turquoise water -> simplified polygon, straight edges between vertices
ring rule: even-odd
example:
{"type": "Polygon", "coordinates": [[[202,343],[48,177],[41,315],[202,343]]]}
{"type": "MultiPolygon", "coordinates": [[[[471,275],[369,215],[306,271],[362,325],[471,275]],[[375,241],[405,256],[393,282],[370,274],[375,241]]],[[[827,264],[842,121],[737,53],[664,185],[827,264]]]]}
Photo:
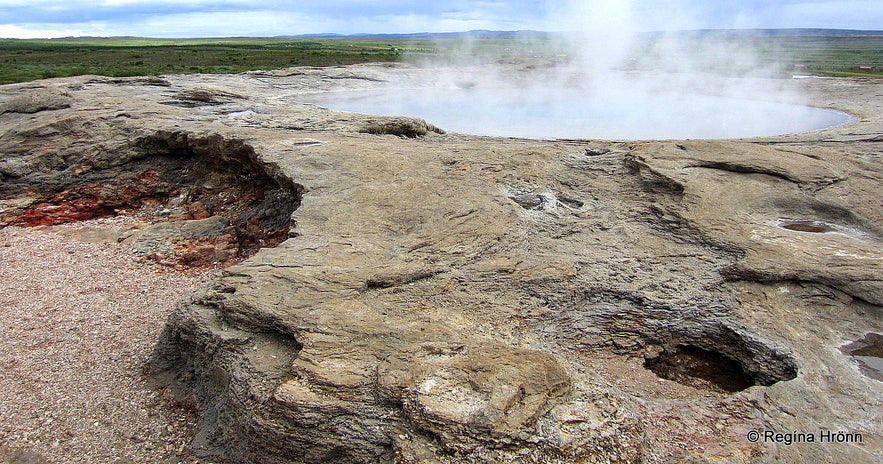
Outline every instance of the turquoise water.
{"type": "Polygon", "coordinates": [[[407,89],[330,92],[308,96],[306,101],[337,110],[377,115],[420,117],[449,132],[477,135],[546,139],[709,139],[769,136],[812,131],[845,124],[851,120],[851,116],[841,112],[792,104],[702,95],[631,94],[627,91],[588,95],[577,91],[535,92],[497,91],[452,88],[448,89],[407,89]]]}

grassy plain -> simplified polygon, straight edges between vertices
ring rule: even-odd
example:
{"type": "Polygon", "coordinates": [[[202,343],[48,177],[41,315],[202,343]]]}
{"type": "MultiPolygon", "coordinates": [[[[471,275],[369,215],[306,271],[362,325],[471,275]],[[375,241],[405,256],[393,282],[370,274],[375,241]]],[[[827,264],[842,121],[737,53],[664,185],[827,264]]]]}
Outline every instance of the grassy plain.
{"type": "MultiPolygon", "coordinates": [[[[285,38],[161,39],[137,38],[76,38],[41,40],[0,40],[0,84],[34,80],[44,78],[91,74],[115,77],[197,73],[234,73],[262,69],[275,69],[293,66],[325,66],[372,62],[388,62],[426,58],[445,61],[459,61],[465,57],[485,61],[522,56],[571,56],[581,52],[579,41],[575,44],[552,34],[529,32],[519,33],[479,32],[460,34],[285,38]]],[[[732,56],[751,56],[750,66],[758,66],[776,75],[807,74],[827,76],[883,77],[883,33],[867,33],[848,31],[795,30],[791,31],[706,31],[641,35],[631,52],[631,68],[670,70],[683,65],[683,61],[671,59],[671,47],[700,58],[689,63],[714,72],[738,74],[747,63],[732,56]],[[669,51],[660,53],[663,44],[669,51]]]]}
{"type": "Polygon", "coordinates": [[[234,73],[260,69],[275,69],[292,66],[322,66],[374,62],[396,61],[401,53],[393,43],[354,39],[306,39],[302,40],[255,38],[201,39],[88,38],[46,40],[0,40],[0,84],[27,81],[44,78],[91,74],[119,77],[170,74],[205,73],[234,73]]]}
{"type": "MultiPolygon", "coordinates": [[[[633,53],[637,56],[653,57],[662,48],[668,47],[669,53],[662,55],[671,60],[672,46],[696,57],[689,64],[695,67],[704,67],[714,72],[737,75],[752,71],[785,77],[797,74],[836,77],[883,77],[883,31],[860,31],[798,29],[792,30],[704,31],[697,31],[644,35],[633,53]]],[[[656,62],[649,65],[666,68],[665,63],[656,62]]],[[[684,65],[675,59],[675,66],[684,65]]]]}

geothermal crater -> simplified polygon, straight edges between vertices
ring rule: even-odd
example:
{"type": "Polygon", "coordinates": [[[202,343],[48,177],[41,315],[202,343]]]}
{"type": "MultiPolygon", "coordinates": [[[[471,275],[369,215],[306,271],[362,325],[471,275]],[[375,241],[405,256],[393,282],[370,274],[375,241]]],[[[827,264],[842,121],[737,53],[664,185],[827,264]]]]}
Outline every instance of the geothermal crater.
{"type": "Polygon", "coordinates": [[[131,245],[133,252],[164,264],[193,266],[228,265],[253,255],[260,247],[275,246],[289,237],[290,215],[298,206],[303,189],[279,173],[277,168],[263,164],[256,158],[253,148],[239,140],[227,140],[218,135],[198,136],[182,132],[159,132],[133,140],[113,160],[88,154],[74,159],[63,174],[41,184],[39,189],[33,189],[32,178],[40,172],[7,179],[0,189],[7,196],[28,195],[18,200],[16,208],[5,208],[0,215],[0,225],[46,226],[115,215],[134,215],[145,221],[120,239],[131,245]]]}
{"type": "Polygon", "coordinates": [[[338,110],[390,116],[407,116],[423,118],[449,131],[466,134],[547,139],[575,139],[586,138],[634,140],[645,139],[711,139],[757,137],[813,131],[847,123],[853,119],[847,113],[793,104],[750,99],[686,93],[663,93],[638,90],[624,91],[628,84],[619,84],[616,90],[597,90],[574,88],[550,88],[534,86],[526,88],[488,87],[411,88],[329,92],[309,97],[307,101],[338,110]]]}

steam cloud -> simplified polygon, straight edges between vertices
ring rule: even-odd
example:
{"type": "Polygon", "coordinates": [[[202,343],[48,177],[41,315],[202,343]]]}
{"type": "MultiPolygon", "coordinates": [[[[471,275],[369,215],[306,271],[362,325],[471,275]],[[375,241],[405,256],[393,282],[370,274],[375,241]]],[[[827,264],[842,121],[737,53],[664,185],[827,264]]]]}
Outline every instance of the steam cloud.
{"type": "MultiPolygon", "coordinates": [[[[487,54],[487,42],[466,40],[453,54],[456,68],[437,67],[424,75],[421,82],[407,84],[413,89],[345,95],[341,94],[323,103],[335,108],[368,113],[422,117],[448,130],[483,135],[559,138],[648,139],[683,138],[723,138],[776,135],[811,130],[843,123],[848,117],[840,113],[802,106],[805,100],[776,69],[765,69],[754,55],[749,35],[702,32],[646,33],[632,1],[595,0],[591,1],[564,0],[545,2],[552,38],[535,37],[529,48],[534,52],[530,57],[479,63],[487,54]]],[[[675,31],[689,28],[693,23],[685,11],[667,11],[668,29],[675,31]]],[[[450,48],[450,43],[438,44],[440,49],[450,48]]]]}

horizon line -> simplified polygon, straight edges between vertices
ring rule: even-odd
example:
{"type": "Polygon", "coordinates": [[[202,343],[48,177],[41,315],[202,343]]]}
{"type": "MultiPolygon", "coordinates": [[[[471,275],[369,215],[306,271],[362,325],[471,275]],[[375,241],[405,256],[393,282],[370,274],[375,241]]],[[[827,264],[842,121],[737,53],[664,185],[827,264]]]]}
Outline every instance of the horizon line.
{"type": "MultiPolygon", "coordinates": [[[[500,30],[475,29],[463,31],[419,32],[387,33],[380,32],[342,33],[317,33],[265,36],[169,36],[165,37],[153,36],[133,36],[127,35],[109,36],[91,35],[76,36],[28,38],[0,37],[0,40],[58,40],[81,39],[144,39],[177,40],[222,39],[269,39],[292,38],[332,38],[365,37],[402,37],[456,35],[475,34],[546,34],[553,35],[578,33],[578,31],[547,31],[526,29],[520,30],[500,30]]],[[[811,31],[826,32],[883,34],[883,29],[857,29],[806,27],[796,27],[794,28],[710,28],[640,31],[635,34],[683,33],[696,32],[770,32],[783,31],[788,32],[811,31]]]]}

